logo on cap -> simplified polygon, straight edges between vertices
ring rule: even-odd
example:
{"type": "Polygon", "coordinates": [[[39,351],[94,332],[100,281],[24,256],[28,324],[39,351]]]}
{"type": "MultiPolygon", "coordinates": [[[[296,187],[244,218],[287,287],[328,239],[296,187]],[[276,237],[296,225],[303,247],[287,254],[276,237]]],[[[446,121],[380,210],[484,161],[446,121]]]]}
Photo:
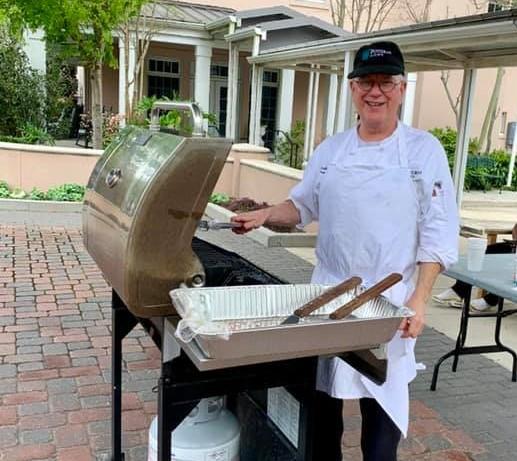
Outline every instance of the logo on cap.
{"type": "Polygon", "coordinates": [[[392,53],[390,50],[382,49],[364,49],[361,57],[363,61],[365,61],[371,58],[381,57],[381,58],[387,55],[392,55],[392,53]]]}

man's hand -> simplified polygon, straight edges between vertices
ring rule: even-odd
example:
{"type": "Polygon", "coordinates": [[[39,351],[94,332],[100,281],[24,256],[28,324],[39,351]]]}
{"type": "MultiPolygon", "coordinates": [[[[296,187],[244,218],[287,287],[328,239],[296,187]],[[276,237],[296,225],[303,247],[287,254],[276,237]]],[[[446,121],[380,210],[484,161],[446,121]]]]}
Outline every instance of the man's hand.
{"type": "Polygon", "coordinates": [[[234,233],[239,234],[244,234],[263,225],[268,219],[270,214],[270,209],[268,208],[259,210],[253,211],[236,215],[231,218],[231,222],[239,224],[241,225],[232,229],[234,233]]]}
{"type": "Polygon", "coordinates": [[[300,214],[292,201],[288,200],[268,208],[258,210],[240,214],[232,217],[231,222],[239,224],[241,225],[233,229],[233,232],[239,234],[244,234],[265,224],[270,224],[290,226],[294,226],[300,222],[300,214]]]}
{"type": "Polygon", "coordinates": [[[415,338],[421,334],[425,325],[425,317],[426,303],[424,299],[419,299],[413,294],[406,304],[406,306],[414,310],[416,314],[412,317],[404,319],[399,327],[402,331],[401,338],[415,338]]]}
{"type": "Polygon", "coordinates": [[[422,331],[425,325],[425,316],[427,301],[430,296],[434,282],[441,271],[441,264],[433,262],[421,262],[419,264],[417,284],[414,291],[406,303],[406,306],[414,310],[415,314],[413,317],[404,319],[399,327],[402,331],[401,338],[416,338],[422,331]]]}

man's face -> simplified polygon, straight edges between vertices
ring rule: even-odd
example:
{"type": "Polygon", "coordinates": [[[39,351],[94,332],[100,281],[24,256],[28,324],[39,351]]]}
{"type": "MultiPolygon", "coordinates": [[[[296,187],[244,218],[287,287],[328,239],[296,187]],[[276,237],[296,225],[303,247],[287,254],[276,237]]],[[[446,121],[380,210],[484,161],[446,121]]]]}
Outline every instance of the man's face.
{"type": "Polygon", "coordinates": [[[366,128],[377,130],[392,126],[398,118],[398,111],[401,104],[406,87],[406,82],[402,80],[402,76],[395,76],[384,74],[372,74],[350,80],[350,87],[354,104],[360,116],[361,124],[364,124],[366,128]]]}

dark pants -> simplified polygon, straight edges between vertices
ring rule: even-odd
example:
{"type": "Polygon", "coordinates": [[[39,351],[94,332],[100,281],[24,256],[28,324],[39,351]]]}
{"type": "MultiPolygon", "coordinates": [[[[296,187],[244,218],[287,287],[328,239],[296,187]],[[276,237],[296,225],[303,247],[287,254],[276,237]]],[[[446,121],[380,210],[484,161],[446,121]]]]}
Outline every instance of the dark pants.
{"type": "MultiPolygon", "coordinates": [[[[363,461],[397,461],[397,449],[401,436],[401,432],[376,401],[369,398],[361,398],[360,407],[362,418],[361,447],[363,454],[363,461]]],[[[318,413],[321,417],[317,423],[315,436],[318,441],[318,448],[317,459],[324,461],[342,461],[341,445],[343,430],[342,400],[333,398],[322,392],[318,392],[318,413]]]]}
{"type": "MultiPolygon", "coordinates": [[[[501,242],[487,246],[486,254],[507,254],[513,252],[513,248],[511,243],[501,242]]],[[[467,295],[470,289],[471,289],[471,285],[461,281],[457,281],[452,287],[452,288],[460,298],[464,299],[467,295]]],[[[495,307],[498,303],[500,298],[498,296],[488,293],[484,296],[484,300],[490,305],[495,307]]]]}

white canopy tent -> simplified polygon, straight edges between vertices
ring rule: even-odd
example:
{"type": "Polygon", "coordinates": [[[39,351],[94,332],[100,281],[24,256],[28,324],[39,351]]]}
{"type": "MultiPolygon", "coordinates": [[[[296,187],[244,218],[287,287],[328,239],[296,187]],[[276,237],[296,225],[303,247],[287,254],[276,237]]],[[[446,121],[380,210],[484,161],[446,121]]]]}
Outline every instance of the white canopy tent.
{"type": "MultiPolygon", "coordinates": [[[[251,143],[256,137],[257,117],[260,117],[260,76],[265,67],[287,69],[311,73],[308,95],[308,104],[306,126],[306,157],[312,151],[314,144],[315,116],[316,112],[318,80],[320,74],[330,74],[329,85],[329,94],[334,93],[333,103],[328,106],[327,133],[339,131],[353,124],[352,104],[346,77],[351,68],[355,52],[363,45],[376,40],[392,40],[399,44],[404,54],[408,73],[452,69],[463,69],[464,81],[461,103],[459,131],[453,175],[458,203],[461,203],[467,159],[471,116],[477,69],[482,68],[517,66],[517,10],[504,11],[457,18],[397,28],[371,33],[311,41],[301,40],[293,45],[276,47],[270,41],[267,46],[260,47],[266,36],[257,24],[253,29],[255,43],[249,60],[257,77],[253,80],[252,95],[256,92],[251,109],[250,125],[251,143]]],[[[513,169],[517,147],[517,139],[514,139],[511,161],[510,176],[513,169]]],[[[234,37],[231,32],[225,38],[232,43],[234,37]]]]}

